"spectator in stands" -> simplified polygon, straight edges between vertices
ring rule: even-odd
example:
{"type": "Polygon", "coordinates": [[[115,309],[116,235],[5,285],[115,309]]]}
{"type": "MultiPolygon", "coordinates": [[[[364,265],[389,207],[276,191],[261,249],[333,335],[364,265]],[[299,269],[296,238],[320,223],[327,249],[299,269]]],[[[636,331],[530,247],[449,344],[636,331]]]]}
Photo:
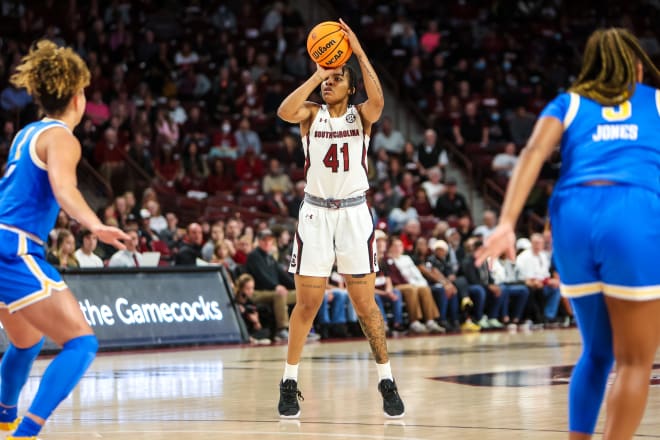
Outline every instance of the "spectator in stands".
{"type": "Polygon", "coordinates": [[[445,233],[445,239],[449,246],[447,260],[451,268],[453,274],[458,275],[461,271],[461,263],[465,257],[465,253],[462,244],[460,235],[457,229],[451,226],[445,233]]]}
{"type": "Polygon", "coordinates": [[[515,145],[525,145],[531,134],[535,121],[535,116],[527,111],[525,106],[517,106],[515,113],[509,118],[509,131],[511,135],[511,138],[515,145]]]}
{"type": "MultiPolygon", "coordinates": [[[[138,251],[143,252],[148,251],[152,249],[152,242],[160,240],[159,236],[150,226],[151,214],[149,210],[145,208],[140,209],[137,217],[131,216],[132,215],[127,216],[126,228],[136,228],[139,236],[138,251]]],[[[153,201],[154,200],[148,200],[145,206],[153,201]]]]}
{"type": "Polygon", "coordinates": [[[153,231],[160,237],[162,231],[166,230],[168,228],[168,224],[166,218],[162,215],[161,210],[160,203],[155,200],[151,200],[147,202],[145,209],[149,212],[149,228],[153,231]]]}
{"type": "Polygon", "coordinates": [[[78,262],[80,268],[100,268],[104,267],[104,263],[100,257],[94,253],[98,243],[97,237],[88,229],[83,229],[80,234],[81,243],[81,247],[74,252],[74,257],[78,262]]]}
{"type": "Polygon", "coordinates": [[[193,105],[188,112],[188,117],[181,129],[181,137],[184,144],[187,144],[191,142],[196,142],[201,153],[202,152],[207,152],[209,147],[210,139],[209,133],[210,129],[206,116],[202,113],[199,105],[193,105]]]}
{"type": "Polygon", "coordinates": [[[103,101],[103,99],[101,90],[94,90],[92,93],[91,99],[87,101],[85,115],[97,127],[102,127],[109,119],[111,114],[109,106],[103,101]]]}
{"type": "Polygon", "coordinates": [[[401,197],[414,197],[417,187],[413,174],[408,171],[404,171],[401,175],[399,183],[395,189],[401,197]]]}
{"type": "Polygon", "coordinates": [[[495,228],[497,224],[497,214],[492,210],[487,209],[483,213],[483,223],[475,228],[472,234],[480,236],[484,241],[491,235],[495,228]]]}
{"type": "Polygon", "coordinates": [[[422,174],[422,169],[419,161],[417,149],[415,147],[412,142],[406,140],[403,151],[401,155],[401,160],[403,168],[413,176],[415,182],[419,182],[420,178],[422,174]]]}
{"type": "Polygon", "coordinates": [[[428,176],[428,170],[435,168],[442,170],[444,170],[448,163],[448,158],[446,150],[443,147],[438,141],[438,137],[436,131],[433,129],[427,129],[424,133],[424,138],[417,148],[418,157],[421,168],[421,174],[428,176]]]}
{"type": "Polygon", "coordinates": [[[445,186],[445,192],[437,200],[434,212],[435,215],[441,219],[445,219],[459,216],[469,211],[469,208],[465,197],[457,191],[457,182],[455,178],[450,177],[446,179],[445,186]]]}
{"type": "Polygon", "coordinates": [[[211,261],[213,257],[216,248],[220,242],[224,241],[224,221],[218,220],[211,225],[210,230],[210,234],[208,240],[203,244],[201,252],[203,260],[207,261],[211,261]]]}
{"type": "Polygon", "coordinates": [[[67,213],[63,210],[59,211],[55,224],[53,228],[49,233],[48,241],[49,241],[48,245],[55,248],[55,244],[59,236],[60,232],[65,231],[71,231],[72,224],[71,219],[67,213]]]}
{"type": "Polygon", "coordinates": [[[262,180],[262,189],[264,194],[268,194],[273,192],[286,193],[290,193],[293,188],[293,184],[288,174],[284,172],[284,170],[280,162],[277,158],[271,158],[269,161],[269,167],[268,172],[262,180]]]}
{"type": "Polygon", "coordinates": [[[493,279],[488,268],[488,263],[484,262],[480,267],[475,266],[474,251],[483,245],[482,239],[475,237],[466,240],[464,247],[466,254],[462,263],[462,272],[469,284],[469,293],[474,305],[473,313],[471,317],[481,329],[498,329],[504,327],[496,317],[500,316],[504,298],[500,288],[493,279]],[[487,314],[484,313],[487,303],[489,304],[487,314]]]}
{"type": "Polygon", "coordinates": [[[235,34],[237,30],[238,26],[236,16],[229,6],[223,3],[221,3],[218,7],[215,12],[211,17],[211,22],[218,30],[222,31],[226,31],[231,34],[235,34]]]}
{"type": "Polygon", "coordinates": [[[398,207],[391,210],[388,217],[388,230],[393,234],[398,234],[411,219],[417,221],[419,217],[417,211],[413,205],[414,199],[411,195],[402,197],[398,207]]]}
{"type": "Polygon", "coordinates": [[[550,269],[551,263],[550,258],[544,248],[545,242],[542,234],[536,233],[530,237],[531,244],[531,248],[525,250],[518,255],[516,261],[516,266],[522,279],[530,290],[530,295],[529,302],[533,302],[532,309],[536,315],[531,318],[538,324],[553,323],[556,319],[560,301],[559,280],[551,276],[550,269]],[[543,310],[543,317],[537,311],[543,310]]]}
{"type": "Polygon", "coordinates": [[[227,241],[218,241],[214,249],[214,252],[210,261],[210,263],[224,266],[232,279],[236,279],[242,273],[243,267],[237,264],[231,256],[230,247],[227,241]]]}
{"type": "Polygon", "coordinates": [[[411,258],[403,253],[403,245],[399,237],[391,237],[387,256],[384,261],[395,288],[402,292],[408,313],[410,324],[409,329],[415,333],[444,333],[445,329],[436,322],[440,314],[427,281],[419,271],[411,258]],[[425,324],[419,321],[424,320],[425,324]]]}
{"type": "Polygon", "coordinates": [[[447,306],[440,309],[440,325],[445,328],[448,332],[460,331],[460,318],[459,311],[460,303],[463,298],[468,296],[468,287],[467,282],[463,282],[465,278],[458,279],[453,273],[446,259],[448,254],[449,248],[448,244],[442,239],[437,239],[433,244],[431,254],[427,256],[425,261],[428,272],[427,279],[429,276],[432,283],[442,286],[447,306]]]}
{"type": "Polygon", "coordinates": [[[211,169],[203,187],[206,192],[210,195],[222,192],[228,192],[233,191],[235,182],[233,181],[231,176],[226,172],[224,163],[222,159],[218,158],[213,159],[211,169]]]}
{"type": "Polygon", "coordinates": [[[175,65],[180,69],[184,69],[184,70],[193,66],[199,62],[199,55],[192,49],[192,45],[188,41],[184,41],[181,46],[180,50],[176,52],[174,59],[175,65]]]}
{"type": "Polygon", "coordinates": [[[78,262],[74,254],[75,252],[75,240],[73,234],[68,230],[61,230],[58,234],[53,250],[47,254],[47,261],[59,270],[70,268],[76,268],[80,267],[78,262]]]}
{"type": "Polygon", "coordinates": [[[399,237],[401,239],[404,249],[404,253],[411,254],[414,248],[416,242],[418,238],[422,236],[421,223],[416,219],[411,219],[406,221],[400,234],[399,237]]]}
{"type": "Polygon", "coordinates": [[[183,242],[175,256],[175,265],[180,266],[192,266],[196,265],[197,259],[201,259],[202,257],[201,251],[203,243],[203,234],[201,225],[194,222],[189,224],[186,230],[186,236],[184,237],[183,242]]]}
{"type": "Polygon", "coordinates": [[[250,147],[236,162],[235,167],[235,174],[237,179],[242,182],[248,182],[260,179],[264,176],[265,173],[263,161],[259,157],[250,147]]]}
{"type": "Polygon", "coordinates": [[[425,192],[430,205],[432,210],[434,210],[437,204],[437,201],[440,196],[444,194],[445,190],[445,185],[441,182],[442,176],[442,171],[437,167],[433,167],[427,170],[427,174],[428,180],[422,182],[421,187],[425,192]]]}
{"type": "Polygon", "coordinates": [[[251,129],[250,120],[246,117],[244,117],[240,120],[238,129],[234,134],[237,144],[237,153],[239,157],[245,156],[248,151],[252,151],[253,155],[260,156],[262,149],[262,145],[261,140],[257,132],[251,129]]]}
{"type": "Polygon", "coordinates": [[[423,187],[417,185],[414,192],[414,196],[413,207],[416,209],[419,216],[431,216],[433,213],[433,209],[431,205],[426,192],[423,187]]]}
{"type": "Polygon", "coordinates": [[[375,286],[375,299],[378,306],[381,311],[386,327],[386,331],[389,330],[400,333],[405,331],[403,324],[403,297],[400,290],[394,288],[392,281],[386,269],[387,267],[384,260],[387,250],[387,244],[388,238],[386,232],[376,229],[375,234],[379,271],[376,275],[375,286]],[[385,308],[386,303],[390,307],[392,314],[391,323],[388,317],[385,308]]]}
{"type": "Polygon", "coordinates": [[[304,199],[304,191],[306,184],[305,180],[301,180],[296,182],[294,188],[294,193],[290,199],[288,203],[288,209],[289,217],[298,218],[300,207],[304,199]]]}
{"type": "Polygon", "coordinates": [[[110,258],[108,263],[108,267],[129,268],[134,268],[142,266],[143,262],[142,259],[142,255],[137,249],[139,242],[138,232],[133,229],[126,230],[126,232],[130,239],[124,242],[126,249],[115,252],[110,258]]]}
{"type": "Polygon", "coordinates": [[[178,143],[180,134],[179,130],[179,126],[176,122],[172,120],[170,113],[166,108],[160,108],[157,112],[155,124],[156,134],[156,144],[159,146],[169,145],[175,147],[178,143]]]}
{"type": "Polygon", "coordinates": [[[286,133],[282,138],[282,144],[283,148],[278,149],[275,153],[275,157],[279,160],[279,162],[289,169],[303,169],[305,162],[305,157],[303,148],[299,138],[295,137],[292,133],[286,133]]]}
{"type": "Polygon", "coordinates": [[[469,101],[465,106],[465,113],[453,126],[453,132],[455,143],[460,147],[467,145],[472,145],[476,144],[483,148],[487,146],[489,142],[489,132],[488,127],[484,120],[478,114],[477,102],[469,101]]]}
{"type": "Polygon", "coordinates": [[[275,338],[281,340],[288,340],[288,328],[289,322],[288,305],[295,304],[296,298],[293,277],[278,264],[272,256],[274,237],[271,230],[266,229],[259,232],[257,236],[257,247],[248,256],[246,264],[246,272],[253,276],[255,280],[254,302],[258,304],[263,303],[272,305],[276,323],[276,331],[275,338]]]}
{"type": "Polygon", "coordinates": [[[317,314],[317,321],[321,329],[320,334],[322,338],[327,338],[331,336],[341,338],[347,337],[357,331],[359,327],[357,315],[350,301],[344,278],[337,272],[335,267],[327,281],[327,285],[321,305],[317,314]]]}
{"type": "Polygon", "coordinates": [[[470,215],[468,211],[464,211],[456,220],[456,229],[461,237],[461,242],[464,243],[469,238],[473,236],[473,232],[474,228],[472,224],[472,220],[470,215]]]}
{"type": "Polygon", "coordinates": [[[164,242],[170,250],[178,246],[177,245],[182,238],[178,226],[178,218],[176,214],[172,212],[167,212],[165,216],[167,223],[167,228],[159,233],[160,240],[164,242]]]}
{"type": "Polygon", "coordinates": [[[184,149],[182,160],[183,176],[182,181],[182,185],[185,190],[198,190],[202,189],[209,175],[208,163],[205,158],[201,153],[197,141],[192,140],[187,143],[184,149]]]}
{"type": "Polygon", "coordinates": [[[268,314],[269,310],[263,307],[260,308],[254,301],[255,283],[254,278],[249,274],[245,273],[238,277],[235,284],[235,300],[250,335],[250,342],[255,344],[266,345],[271,344],[270,333],[270,329],[262,327],[262,316],[268,314]]]}
{"type": "Polygon", "coordinates": [[[265,195],[264,203],[262,207],[262,211],[279,216],[285,217],[289,216],[288,205],[285,194],[277,186],[271,192],[265,195]]]}
{"type": "Polygon", "coordinates": [[[424,53],[428,55],[433,53],[440,46],[441,40],[441,34],[438,28],[438,23],[435,19],[430,19],[427,25],[427,30],[421,34],[420,38],[419,43],[424,53]]]}
{"type": "Polygon", "coordinates": [[[422,58],[418,55],[411,56],[408,64],[404,72],[403,71],[402,81],[404,89],[404,93],[412,99],[418,106],[423,107],[424,102],[423,99],[424,97],[422,92],[423,88],[423,83],[424,75],[422,58]]]}
{"type": "Polygon", "coordinates": [[[524,281],[519,279],[515,262],[510,260],[503,254],[500,258],[493,260],[490,269],[493,280],[500,288],[502,293],[503,299],[501,314],[501,322],[506,325],[508,330],[515,330],[523,321],[523,316],[529,295],[529,290],[524,281]]]}
{"type": "Polygon", "coordinates": [[[232,130],[232,125],[230,119],[224,119],[221,124],[220,129],[213,132],[211,140],[212,145],[209,152],[209,156],[212,158],[226,158],[235,159],[238,155],[237,147],[238,145],[236,138],[232,130]]]}
{"type": "Polygon", "coordinates": [[[115,197],[113,204],[114,204],[114,213],[118,226],[123,229],[126,225],[126,221],[127,217],[130,212],[125,196],[122,195],[115,197]]]}
{"type": "Polygon", "coordinates": [[[125,167],[125,155],[128,149],[128,145],[120,141],[117,131],[113,128],[109,127],[104,130],[103,138],[99,140],[95,148],[94,155],[95,164],[99,167],[100,174],[109,182],[113,183],[113,178],[121,173],[125,167]]]}
{"type": "Polygon", "coordinates": [[[383,116],[380,129],[373,137],[371,143],[371,149],[377,153],[381,148],[385,150],[390,154],[394,154],[398,155],[402,153],[405,145],[405,140],[401,132],[393,128],[393,122],[390,116],[383,116]]]}
{"type": "Polygon", "coordinates": [[[235,247],[235,252],[232,258],[240,265],[246,265],[249,254],[254,250],[253,241],[253,236],[248,232],[252,229],[246,226],[244,233],[237,241],[235,247]]]}
{"type": "Polygon", "coordinates": [[[157,180],[162,184],[170,188],[176,189],[184,174],[179,154],[175,152],[174,146],[169,144],[163,144],[159,150],[154,161],[154,169],[157,180]]]}
{"type": "MultiPolygon", "coordinates": [[[[142,134],[144,133],[138,131],[133,133],[133,138],[128,150],[128,156],[137,164],[140,169],[146,173],[148,177],[152,178],[156,175],[153,166],[153,160],[149,148],[149,140],[142,134]]],[[[132,179],[142,177],[139,175],[132,179]]],[[[135,187],[134,182],[132,186],[130,187],[135,187]]]]}
{"type": "Polygon", "coordinates": [[[516,145],[512,142],[510,142],[505,145],[504,151],[497,154],[494,157],[491,165],[494,172],[498,175],[507,179],[511,177],[511,174],[518,160],[518,156],[516,154],[516,145]]]}

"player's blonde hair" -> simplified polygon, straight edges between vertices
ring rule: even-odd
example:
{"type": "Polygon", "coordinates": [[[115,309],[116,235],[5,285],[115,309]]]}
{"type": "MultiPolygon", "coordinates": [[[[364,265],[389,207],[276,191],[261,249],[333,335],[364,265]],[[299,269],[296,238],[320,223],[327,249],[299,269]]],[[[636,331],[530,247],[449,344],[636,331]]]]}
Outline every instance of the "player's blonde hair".
{"type": "Polygon", "coordinates": [[[581,71],[569,90],[586,97],[608,106],[621,104],[630,98],[634,92],[637,80],[637,62],[641,63],[646,70],[660,86],[660,72],[641,46],[637,38],[627,30],[622,28],[597,29],[588,39],[584,52],[581,71]]]}
{"type": "Polygon", "coordinates": [[[47,114],[58,115],[64,112],[72,97],[90,83],[90,73],[84,61],[71,48],[59,47],[50,40],[39,40],[22,59],[15,72],[10,79],[12,84],[20,88],[25,87],[27,91],[38,103],[47,114]]]}

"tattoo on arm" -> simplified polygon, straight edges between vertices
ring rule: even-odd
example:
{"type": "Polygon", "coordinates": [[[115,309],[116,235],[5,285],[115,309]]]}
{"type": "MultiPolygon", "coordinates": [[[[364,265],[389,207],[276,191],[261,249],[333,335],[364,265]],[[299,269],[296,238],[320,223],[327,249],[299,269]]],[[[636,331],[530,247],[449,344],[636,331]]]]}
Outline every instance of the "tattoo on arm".
{"type": "Polygon", "coordinates": [[[381,364],[387,362],[388,358],[386,338],[384,323],[380,310],[375,306],[366,316],[359,317],[359,321],[362,329],[368,340],[373,354],[377,363],[381,364]]]}
{"type": "Polygon", "coordinates": [[[381,86],[380,88],[380,83],[373,69],[367,61],[367,59],[363,56],[359,56],[358,60],[361,66],[364,68],[365,72],[381,97],[383,96],[383,92],[381,86]]]}

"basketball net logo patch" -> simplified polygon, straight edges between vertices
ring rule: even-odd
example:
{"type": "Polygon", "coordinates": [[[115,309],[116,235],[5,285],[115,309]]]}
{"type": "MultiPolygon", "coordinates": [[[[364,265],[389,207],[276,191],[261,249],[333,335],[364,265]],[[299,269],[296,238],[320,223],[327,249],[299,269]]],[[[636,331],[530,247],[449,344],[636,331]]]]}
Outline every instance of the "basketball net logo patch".
{"type": "Polygon", "coordinates": [[[348,113],[345,118],[347,123],[354,123],[356,119],[355,115],[352,113],[348,113]]]}

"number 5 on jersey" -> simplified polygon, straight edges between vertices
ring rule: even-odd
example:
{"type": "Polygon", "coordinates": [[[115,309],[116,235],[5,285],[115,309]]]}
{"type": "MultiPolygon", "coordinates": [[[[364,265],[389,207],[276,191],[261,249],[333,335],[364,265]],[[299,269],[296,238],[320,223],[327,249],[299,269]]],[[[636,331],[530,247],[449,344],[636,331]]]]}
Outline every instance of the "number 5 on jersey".
{"type": "MultiPolygon", "coordinates": [[[[323,159],[323,163],[327,168],[331,168],[333,173],[337,173],[340,165],[339,161],[338,152],[338,144],[331,144],[326,154],[323,159]]],[[[341,154],[343,162],[343,171],[349,171],[349,160],[348,143],[344,143],[339,150],[341,154]]]]}

